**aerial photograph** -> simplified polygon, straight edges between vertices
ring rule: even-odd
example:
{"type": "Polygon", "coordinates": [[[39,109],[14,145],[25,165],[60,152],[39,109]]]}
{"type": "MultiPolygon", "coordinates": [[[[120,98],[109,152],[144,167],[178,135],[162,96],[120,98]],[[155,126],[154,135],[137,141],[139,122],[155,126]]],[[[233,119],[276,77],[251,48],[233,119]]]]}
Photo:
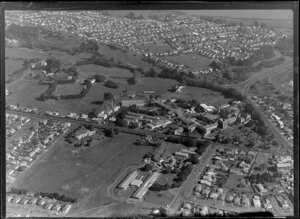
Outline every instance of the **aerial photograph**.
{"type": "Polygon", "coordinates": [[[5,10],[5,67],[6,217],[171,217],[236,216],[247,213],[261,213],[281,217],[294,216],[294,78],[294,50],[293,10],[255,10],[5,10]]]}

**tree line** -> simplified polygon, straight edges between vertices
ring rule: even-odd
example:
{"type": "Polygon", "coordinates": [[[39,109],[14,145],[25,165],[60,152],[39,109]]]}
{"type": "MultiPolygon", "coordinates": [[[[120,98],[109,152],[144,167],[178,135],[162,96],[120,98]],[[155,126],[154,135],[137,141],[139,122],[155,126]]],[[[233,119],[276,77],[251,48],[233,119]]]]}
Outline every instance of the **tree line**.
{"type": "MultiPolygon", "coordinates": [[[[57,193],[39,192],[36,193],[34,193],[34,196],[37,197],[46,197],[51,199],[55,199],[59,201],[74,203],[78,202],[76,198],[72,198],[64,195],[61,195],[57,193]]],[[[11,188],[10,193],[21,195],[25,195],[29,194],[29,191],[25,189],[11,188]]]]}

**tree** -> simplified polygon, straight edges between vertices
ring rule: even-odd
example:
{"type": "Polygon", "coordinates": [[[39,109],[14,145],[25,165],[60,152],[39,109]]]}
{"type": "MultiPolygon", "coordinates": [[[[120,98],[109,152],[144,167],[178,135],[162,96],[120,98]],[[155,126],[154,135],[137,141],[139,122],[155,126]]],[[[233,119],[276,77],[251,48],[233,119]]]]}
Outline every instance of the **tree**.
{"type": "Polygon", "coordinates": [[[96,74],[94,77],[96,81],[96,82],[100,83],[105,81],[106,79],[106,77],[102,75],[96,74]]]}
{"type": "Polygon", "coordinates": [[[264,126],[257,126],[255,127],[255,131],[259,134],[263,136],[266,136],[268,133],[268,128],[267,127],[263,125],[264,126]]]}
{"type": "Polygon", "coordinates": [[[230,80],[231,80],[235,78],[235,76],[234,72],[230,71],[227,69],[226,69],[223,74],[223,78],[224,77],[230,80]]]}
{"type": "Polygon", "coordinates": [[[190,159],[191,163],[194,164],[198,164],[199,162],[199,155],[195,154],[191,154],[190,159]]]}
{"type": "Polygon", "coordinates": [[[131,123],[129,127],[132,129],[134,129],[138,128],[139,124],[138,126],[138,123],[134,123],[136,122],[132,123],[131,123]]]}
{"type": "Polygon", "coordinates": [[[119,134],[120,130],[117,126],[115,129],[114,127],[114,132],[116,135],[119,134]]]}
{"type": "Polygon", "coordinates": [[[184,145],[188,147],[195,147],[197,144],[197,142],[193,139],[188,138],[184,140],[184,145]]]}
{"type": "Polygon", "coordinates": [[[258,21],[254,21],[254,26],[257,26],[255,27],[259,26],[259,22],[258,21]]]}
{"type": "Polygon", "coordinates": [[[55,58],[51,57],[51,58],[46,59],[47,64],[45,68],[46,71],[49,72],[59,72],[61,67],[61,61],[55,58]]]}
{"type": "Polygon", "coordinates": [[[155,155],[151,152],[149,152],[143,156],[145,157],[143,158],[153,158],[154,156],[155,155]]]}
{"type": "Polygon", "coordinates": [[[105,82],[107,83],[104,85],[110,88],[118,89],[119,88],[119,84],[113,81],[109,80],[105,82]]]}
{"type": "Polygon", "coordinates": [[[168,166],[164,169],[163,173],[167,174],[171,173],[172,169],[170,166],[168,166]]]}
{"type": "Polygon", "coordinates": [[[123,119],[119,118],[116,118],[115,124],[118,126],[123,127],[127,126],[127,122],[123,119]]]}
{"type": "Polygon", "coordinates": [[[114,132],[113,129],[105,129],[105,135],[109,137],[113,137],[114,136],[114,132]]]}
{"type": "Polygon", "coordinates": [[[107,92],[105,93],[104,94],[104,98],[103,99],[107,101],[114,99],[114,97],[112,93],[108,92],[107,92]]]}
{"type": "Polygon", "coordinates": [[[146,71],[146,76],[153,77],[158,77],[158,72],[153,68],[151,68],[147,73],[146,71]]]}
{"type": "Polygon", "coordinates": [[[152,165],[148,163],[149,164],[145,164],[144,168],[145,169],[143,170],[147,172],[152,170],[153,166],[152,165]]]}
{"type": "Polygon", "coordinates": [[[161,207],[160,209],[160,213],[162,217],[166,217],[167,216],[167,212],[166,208],[161,207]]]}

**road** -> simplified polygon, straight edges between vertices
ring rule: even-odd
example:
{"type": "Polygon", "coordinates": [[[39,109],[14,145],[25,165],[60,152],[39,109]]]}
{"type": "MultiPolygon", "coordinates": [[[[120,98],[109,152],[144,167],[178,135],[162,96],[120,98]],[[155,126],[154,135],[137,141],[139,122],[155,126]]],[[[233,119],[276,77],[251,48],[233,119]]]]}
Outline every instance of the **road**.
{"type": "MultiPolygon", "coordinates": [[[[48,115],[34,114],[30,112],[25,112],[10,110],[6,110],[7,113],[15,114],[17,115],[21,115],[33,118],[46,119],[51,119],[60,121],[73,123],[80,124],[92,125],[101,128],[105,129],[106,128],[117,128],[114,125],[102,124],[97,123],[97,122],[79,119],[75,119],[63,117],[48,115]]],[[[131,129],[124,127],[118,127],[121,132],[133,134],[138,135],[150,135],[155,136],[161,138],[167,138],[171,136],[174,137],[183,137],[187,138],[196,139],[196,137],[190,136],[170,135],[163,134],[158,132],[152,131],[143,130],[131,129]]]]}
{"type": "Polygon", "coordinates": [[[250,101],[256,110],[261,116],[261,117],[264,121],[265,125],[266,124],[270,131],[274,136],[280,144],[282,147],[283,150],[286,146],[289,146],[292,151],[293,149],[293,144],[288,141],[280,132],[278,128],[270,121],[266,114],[264,114],[261,110],[254,102],[250,100],[250,101]]]}
{"type": "Polygon", "coordinates": [[[285,58],[287,59],[281,64],[273,68],[268,68],[263,71],[262,72],[251,77],[250,78],[235,85],[233,85],[233,87],[239,90],[244,95],[246,95],[249,89],[252,85],[258,81],[263,79],[273,74],[277,74],[283,72],[285,72],[290,69],[291,71],[293,68],[293,60],[289,58],[285,58]]]}
{"type": "Polygon", "coordinates": [[[291,70],[293,70],[293,60],[287,57],[286,57],[285,61],[281,64],[273,68],[269,68],[254,76],[240,83],[233,86],[235,88],[240,91],[243,95],[245,95],[255,109],[261,116],[264,121],[264,122],[274,136],[284,149],[287,145],[288,146],[292,149],[293,145],[286,139],[268,118],[260,108],[249,98],[247,94],[250,87],[258,81],[263,79],[272,75],[274,75],[291,70]]]}

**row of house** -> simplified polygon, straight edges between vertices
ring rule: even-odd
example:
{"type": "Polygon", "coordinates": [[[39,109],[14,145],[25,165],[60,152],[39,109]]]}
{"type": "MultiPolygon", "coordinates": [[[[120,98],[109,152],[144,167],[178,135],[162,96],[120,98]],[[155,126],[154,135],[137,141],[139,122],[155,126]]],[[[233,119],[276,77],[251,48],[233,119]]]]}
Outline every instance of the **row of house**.
{"type": "Polygon", "coordinates": [[[60,212],[67,214],[70,210],[72,208],[72,204],[68,203],[66,203],[52,199],[39,197],[12,195],[8,195],[7,197],[7,201],[10,203],[20,204],[21,205],[36,205],[45,209],[48,210],[59,213],[60,212]]]}
{"type": "Polygon", "coordinates": [[[56,138],[63,133],[70,127],[71,123],[56,122],[45,120],[35,121],[32,125],[31,131],[27,130],[22,135],[22,136],[14,139],[7,145],[6,158],[6,164],[7,162],[6,170],[7,176],[12,183],[19,174],[21,172],[28,168],[38,155],[44,152],[49,144],[56,138]]]}

